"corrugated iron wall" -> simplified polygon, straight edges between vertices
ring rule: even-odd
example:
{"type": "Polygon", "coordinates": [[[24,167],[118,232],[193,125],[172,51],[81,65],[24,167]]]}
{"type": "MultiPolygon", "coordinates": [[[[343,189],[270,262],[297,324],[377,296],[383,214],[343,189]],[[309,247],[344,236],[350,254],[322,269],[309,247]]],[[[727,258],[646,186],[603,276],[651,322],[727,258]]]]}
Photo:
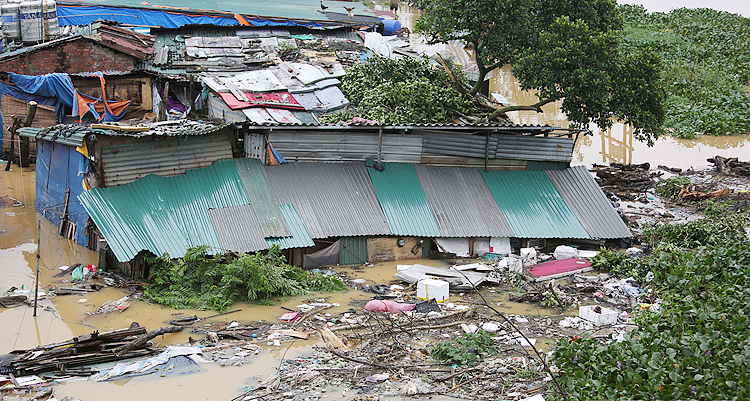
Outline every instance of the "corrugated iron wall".
{"type": "Polygon", "coordinates": [[[219,133],[203,136],[188,136],[184,138],[169,138],[153,142],[106,146],[102,148],[102,158],[105,186],[109,187],[123,185],[153,173],[164,177],[182,174],[187,170],[210,166],[215,161],[232,157],[231,144],[227,133],[219,133]]]}
{"type": "Polygon", "coordinates": [[[367,242],[367,237],[341,237],[342,248],[339,263],[342,264],[362,264],[368,261],[367,242]]]}
{"type": "MultiPolygon", "coordinates": [[[[378,133],[370,133],[295,131],[285,131],[275,130],[269,134],[269,142],[290,162],[345,162],[364,161],[368,158],[376,159],[378,151],[378,133]]],[[[381,153],[382,161],[387,162],[419,163],[422,151],[422,139],[420,135],[398,134],[384,134],[381,153]]]]}

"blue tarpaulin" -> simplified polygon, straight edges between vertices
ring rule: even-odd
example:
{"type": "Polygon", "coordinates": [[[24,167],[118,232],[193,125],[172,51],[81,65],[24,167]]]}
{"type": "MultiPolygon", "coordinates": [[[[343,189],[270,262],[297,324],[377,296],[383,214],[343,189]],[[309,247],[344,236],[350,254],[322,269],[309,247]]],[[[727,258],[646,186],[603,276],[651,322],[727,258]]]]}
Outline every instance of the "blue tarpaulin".
{"type": "MultiPolygon", "coordinates": [[[[54,73],[37,76],[29,76],[9,72],[8,77],[11,85],[0,80],[0,98],[4,94],[26,101],[33,100],[40,104],[54,106],[58,115],[59,121],[63,121],[65,116],[65,106],[71,108],[74,115],[77,115],[78,105],[75,90],[69,76],[63,73],[54,73]]],[[[0,147],[2,146],[3,136],[3,130],[2,117],[0,114],[0,147]]]]}
{"type": "Polygon", "coordinates": [[[90,6],[74,6],[57,4],[58,23],[62,26],[69,25],[87,25],[98,20],[111,20],[126,24],[157,27],[176,28],[186,25],[197,24],[227,26],[240,25],[236,18],[228,17],[218,17],[202,15],[190,15],[182,13],[177,10],[164,10],[142,9],[122,7],[90,6]]]}

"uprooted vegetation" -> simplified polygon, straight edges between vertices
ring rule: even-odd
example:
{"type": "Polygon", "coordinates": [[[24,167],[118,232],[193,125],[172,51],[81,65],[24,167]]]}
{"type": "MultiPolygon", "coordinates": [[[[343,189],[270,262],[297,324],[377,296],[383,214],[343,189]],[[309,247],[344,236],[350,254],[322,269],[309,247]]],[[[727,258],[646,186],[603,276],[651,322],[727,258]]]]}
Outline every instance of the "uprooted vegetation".
{"type": "Polygon", "coordinates": [[[747,378],[750,367],[750,320],[746,310],[750,297],[750,242],[744,229],[748,213],[724,208],[724,214],[680,225],[656,224],[645,231],[655,251],[646,258],[633,259],[612,251],[602,252],[594,262],[595,267],[606,268],[614,274],[631,276],[642,282],[652,275],[653,296],[661,299],[661,311],[639,313],[634,321],[639,325],[620,342],[591,337],[559,340],[553,357],[562,373],[561,382],[571,396],[581,399],[747,399],[750,395],[747,378]]]}
{"type": "Polygon", "coordinates": [[[214,309],[221,312],[226,310],[236,301],[252,301],[260,303],[271,303],[273,297],[302,295],[310,291],[336,291],[346,289],[345,284],[338,277],[315,274],[287,264],[279,246],[274,244],[266,253],[231,255],[207,255],[208,247],[204,246],[189,249],[183,258],[173,260],[167,255],[151,258],[151,283],[146,289],[144,295],[148,300],[174,308],[214,309]]]}

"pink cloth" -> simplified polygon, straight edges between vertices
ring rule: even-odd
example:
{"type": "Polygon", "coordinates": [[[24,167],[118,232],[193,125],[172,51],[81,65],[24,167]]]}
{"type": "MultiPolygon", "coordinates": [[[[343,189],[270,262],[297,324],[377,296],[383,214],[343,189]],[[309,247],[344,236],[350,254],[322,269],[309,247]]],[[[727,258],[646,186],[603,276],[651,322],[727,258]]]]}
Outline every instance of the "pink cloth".
{"type": "Polygon", "coordinates": [[[415,304],[401,303],[396,302],[388,300],[370,300],[365,306],[363,310],[373,312],[386,312],[394,314],[400,313],[406,311],[410,311],[415,308],[415,304]]]}

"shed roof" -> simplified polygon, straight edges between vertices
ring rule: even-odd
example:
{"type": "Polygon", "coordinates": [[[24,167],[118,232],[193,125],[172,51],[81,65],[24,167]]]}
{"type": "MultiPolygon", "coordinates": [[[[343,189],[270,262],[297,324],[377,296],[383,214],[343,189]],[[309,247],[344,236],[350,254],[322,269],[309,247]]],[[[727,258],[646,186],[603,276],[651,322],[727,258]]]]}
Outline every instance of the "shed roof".
{"type": "Polygon", "coordinates": [[[484,182],[479,170],[473,169],[416,165],[414,167],[443,237],[511,237],[513,233],[489,190],[484,182]]]}
{"type": "Polygon", "coordinates": [[[567,169],[546,172],[566,203],[592,238],[601,238],[606,239],[631,237],[630,231],[596,182],[584,166],[578,166],[567,169]]]}
{"type": "Polygon", "coordinates": [[[582,167],[559,171],[490,171],[455,167],[445,168],[386,163],[384,172],[369,169],[362,163],[299,163],[263,167],[260,175],[258,162],[236,159],[216,162],[213,166],[166,178],[152,175],[119,187],[90,190],[79,197],[120,261],[130,260],[143,248],[159,255],[168,252],[173,257],[181,257],[189,246],[207,245],[213,248],[245,251],[258,250],[276,243],[286,248],[311,247],[315,238],[392,235],[431,237],[612,238],[630,237],[630,232],[617,219],[617,213],[582,167]],[[270,204],[259,205],[257,199],[269,202],[273,194],[289,233],[285,237],[263,234],[262,227],[275,212],[270,204]],[[253,185],[255,192],[268,191],[264,196],[247,192],[246,185],[253,185]]]}
{"type": "Polygon", "coordinates": [[[208,210],[248,204],[248,200],[233,160],[223,160],[203,169],[189,170],[186,174],[170,177],[151,175],[125,185],[109,188],[94,188],[80,195],[79,199],[108,242],[110,247],[120,261],[132,260],[141,250],[148,250],[157,255],[167,253],[172,257],[182,257],[189,247],[206,245],[215,250],[222,248],[209,214],[208,210]]]}
{"type": "Polygon", "coordinates": [[[489,171],[482,174],[489,189],[513,231],[515,237],[526,238],[591,238],[544,171],[489,171]]]}
{"type": "Polygon", "coordinates": [[[311,237],[315,239],[339,236],[361,236],[390,234],[390,230],[367,172],[366,165],[359,163],[292,163],[284,165],[264,167],[266,175],[278,202],[284,204],[294,204],[311,237]]]}
{"type": "Polygon", "coordinates": [[[413,165],[409,164],[389,163],[384,163],[385,171],[378,171],[373,168],[368,170],[383,211],[393,234],[428,237],[438,237],[442,234],[413,165]]]}

